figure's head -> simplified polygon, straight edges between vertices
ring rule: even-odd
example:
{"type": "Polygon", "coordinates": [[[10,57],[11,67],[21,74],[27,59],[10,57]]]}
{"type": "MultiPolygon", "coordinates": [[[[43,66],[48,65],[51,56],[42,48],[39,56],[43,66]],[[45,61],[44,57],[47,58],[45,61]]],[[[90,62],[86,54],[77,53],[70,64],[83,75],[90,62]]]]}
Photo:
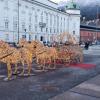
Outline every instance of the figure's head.
{"type": "Polygon", "coordinates": [[[40,47],[44,46],[43,43],[42,43],[39,41],[33,41],[35,40],[31,41],[32,46],[33,44],[34,49],[36,49],[40,47]]]}
{"type": "Polygon", "coordinates": [[[21,47],[23,47],[27,42],[27,40],[23,38],[21,40],[20,38],[19,45],[21,47]]]}
{"type": "Polygon", "coordinates": [[[4,42],[5,41],[0,40],[0,48],[3,49],[9,48],[9,44],[4,42]]]}

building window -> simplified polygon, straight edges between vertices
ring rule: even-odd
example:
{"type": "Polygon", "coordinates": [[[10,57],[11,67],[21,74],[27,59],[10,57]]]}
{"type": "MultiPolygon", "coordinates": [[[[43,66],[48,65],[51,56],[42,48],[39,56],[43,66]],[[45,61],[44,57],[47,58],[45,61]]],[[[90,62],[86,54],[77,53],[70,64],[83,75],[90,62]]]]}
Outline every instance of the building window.
{"type": "Polygon", "coordinates": [[[3,1],[5,2],[4,9],[8,9],[6,10],[10,9],[8,7],[9,2],[8,4],[9,1],[7,0],[3,1]]]}
{"type": "Polygon", "coordinates": [[[74,30],[76,27],[76,23],[74,23],[73,26],[74,30]]]}
{"type": "Polygon", "coordinates": [[[75,35],[75,31],[73,31],[73,35],[75,35]]]}
{"type": "Polygon", "coordinates": [[[16,31],[18,26],[17,21],[13,23],[13,27],[14,31],[16,31]]]}
{"type": "Polygon", "coordinates": [[[48,32],[48,28],[46,28],[46,32],[48,32]]]}
{"type": "Polygon", "coordinates": [[[48,24],[48,13],[46,13],[46,24],[48,24]]]}
{"type": "Polygon", "coordinates": [[[41,14],[41,21],[43,24],[43,11],[41,14]]]}
{"type": "Polygon", "coordinates": [[[54,28],[56,24],[56,16],[54,14],[54,28]]]}
{"type": "Polygon", "coordinates": [[[54,33],[56,33],[56,30],[54,28],[54,33]]]}
{"type": "Polygon", "coordinates": [[[62,29],[60,31],[62,34],[62,29]]]}
{"type": "Polygon", "coordinates": [[[37,32],[37,26],[35,26],[35,32],[37,32]]]}
{"type": "Polygon", "coordinates": [[[38,18],[36,17],[38,17],[36,12],[35,15],[35,22],[37,23],[38,22],[38,18]]]}
{"type": "Polygon", "coordinates": [[[9,40],[9,34],[6,34],[5,39],[8,43],[9,40]]]}
{"type": "Polygon", "coordinates": [[[50,14],[50,26],[52,26],[52,14],[50,14]]]}
{"type": "Polygon", "coordinates": [[[9,18],[5,19],[5,29],[9,29],[9,23],[8,19],[9,18]]]}
{"type": "Polygon", "coordinates": [[[61,28],[62,26],[62,16],[61,18],[61,28]]]}
{"type": "Polygon", "coordinates": [[[0,0],[0,1],[4,1],[5,0],[0,0]]]}
{"type": "Polygon", "coordinates": [[[35,40],[37,40],[37,35],[35,35],[35,40]]]}
{"type": "Polygon", "coordinates": [[[13,30],[16,31],[18,27],[18,22],[17,17],[14,17],[13,20],[13,30]]]}
{"type": "Polygon", "coordinates": [[[26,35],[22,35],[22,38],[26,38],[26,35]]]}
{"type": "Polygon", "coordinates": [[[29,21],[29,31],[31,31],[32,27],[31,23],[32,21],[32,17],[31,16],[32,14],[30,12],[29,21]]]}
{"type": "Polygon", "coordinates": [[[59,33],[59,29],[57,29],[58,34],[59,33]]]}
{"type": "Polygon", "coordinates": [[[25,29],[25,22],[22,22],[22,31],[26,30],[25,29]]]}
{"type": "Polygon", "coordinates": [[[65,28],[65,17],[64,19],[64,30],[65,28]]]}
{"type": "Polygon", "coordinates": [[[32,10],[34,10],[34,7],[32,7],[32,10]]]}
{"type": "Polygon", "coordinates": [[[29,25],[29,31],[31,31],[31,25],[29,25]]]}
{"type": "Polygon", "coordinates": [[[50,27],[50,33],[52,33],[52,29],[50,27]]]}
{"type": "Polygon", "coordinates": [[[38,13],[40,10],[41,9],[37,9],[38,13]]]}
{"type": "Polygon", "coordinates": [[[29,18],[29,23],[31,23],[32,19],[31,14],[32,16],[31,12],[29,18]]]}
{"type": "Polygon", "coordinates": [[[29,37],[29,41],[33,40],[32,39],[30,34],[29,37]]]}
{"type": "Polygon", "coordinates": [[[25,7],[26,8],[28,8],[27,4],[25,7]]]}
{"type": "Polygon", "coordinates": [[[9,25],[7,24],[9,24],[7,20],[5,23],[5,27],[7,30],[9,25]]]}
{"type": "Polygon", "coordinates": [[[41,32],[43,32],[43,28],[41,26],[41,32]]]}
{"type": "Polygon", "coordinates": [[[59,16],[57,16],[57,24],[59,27],[59,16]]]}

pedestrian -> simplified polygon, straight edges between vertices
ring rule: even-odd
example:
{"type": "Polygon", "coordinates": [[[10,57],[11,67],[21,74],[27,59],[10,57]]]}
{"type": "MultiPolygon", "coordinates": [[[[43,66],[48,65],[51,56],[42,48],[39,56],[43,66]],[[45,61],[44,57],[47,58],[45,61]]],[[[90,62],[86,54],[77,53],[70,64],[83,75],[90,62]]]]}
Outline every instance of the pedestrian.
{"type": "Polygon", "coordinates": [[[89,41],[85,42],[85,49],[88,50],[89,46],[89,41]]]}

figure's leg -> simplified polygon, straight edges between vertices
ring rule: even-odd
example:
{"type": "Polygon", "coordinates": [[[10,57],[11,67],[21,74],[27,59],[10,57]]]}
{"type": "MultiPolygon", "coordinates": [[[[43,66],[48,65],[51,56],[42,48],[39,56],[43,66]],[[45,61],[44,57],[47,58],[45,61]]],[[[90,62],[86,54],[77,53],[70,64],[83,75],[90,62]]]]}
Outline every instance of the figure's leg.
{"type": "Polygon", "coordinates": [[[8,61],[7,63],[7,67],[8,75],[8,80],[10,80],[12,75],[12,70],[11,65],[8,61]]]}
{"type": "Polygon", "coordinates": [[[40,69],[41,69],[41,63],[40,65],[41,61],[37,55],[36,60],[37,65],[38,63],[37,68],[40,69]]]}
{"type": "Polygon", "coordinates": [[[45,71],[45,59],[43,57],[40,61],[41,67],[41,71],[45,71]]]}
{"type": "Polygon", "coordinates": [[[84,55],[80,54],[80,63],[84,62],[83,61],[83,56],[84,55]]]}
{"type": "Polygon", "coordinates": [[[43,61],[42,63],[41,59],[38,58],[37,61],[38,59],[38,64],[37,62],[38,65],[37,67],[40,71],[42,69],[42,65],[43,61]]]}
{"type": "Polygon", "coordinates": [[[51,69],[51,66],[52,62],[50,58],[49,59],[48,69],[51,69]]]}
{"type": "Polygon", "coordinates": [[[31,73],[32,68],[32,64],[30,63],[28,63],[28,75],[32,74],[31,73]]]}
{"type": "Polygon", "coordinates": [[[42,67],[42,71],[46,70],[45,69],[45,60],[43,58],[43,60],[42,64],[43,62],[42,67]]]}
{"type": "Polygon", "coordinates": [[[15,67],[14,74],[17,74],[18,68],[17,64],[16,62],[15,67]]]}
{"type": "Polygon", "coordinates": [[[44,58],[43,63],[43,71],[45,71],[46,64],[45,66],[45,64],[46,62],[44,58]]]}
{"type": "Polygon", "coordinates": [[[56,69],[56,58],[54,56],[53,62],[54,60],[54,64],[53,69],[56,69]]]}
{"type": "Polygon", "coordinates": [[[36,63],[39,64],[39,60],[37,56],[36,61],[36,63]]]}
{"type": "Polygon", "coordinates": [[[25,70],[24,67],[24,61],[22,61],[22,70],[21,75],[24,75],[25,70]]]}

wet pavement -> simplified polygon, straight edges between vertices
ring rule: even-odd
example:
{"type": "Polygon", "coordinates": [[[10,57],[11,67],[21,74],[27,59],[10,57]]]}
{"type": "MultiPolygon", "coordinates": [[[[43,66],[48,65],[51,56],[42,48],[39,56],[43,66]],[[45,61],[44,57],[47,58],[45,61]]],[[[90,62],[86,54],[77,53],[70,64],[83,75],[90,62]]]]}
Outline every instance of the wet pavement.
{"type": "Polygon", "coordinates": [[[79,85],[78,85],[71,89],[66,92],[65,92],[50,99],[48,100],[100,100],[100,74],[95,77],[91,79],[89,79],[89,80],[84,82],[79,85]]]}
{"type": "MultiPolygon", "coordinates": [[[[76,86],[82,83],[83,82],[88,80],[100,74],[100,55],[98,54],[94,55],[92,50],[89,54],[85,51],[84,52],[84,62],[87,63],[96,64],[96,67],[88,69],[77,68],[73,67],[68,67],[62,66],[62,68],[58,68],[58,69],[47,72],[38,73],[34,76],[28,77],[18,77],[17,79],[10,81],[6,82],[1,79],[0,80],[0,100],[47,100],[54,97],[55,96],[59,95],[66,92],[67,91],[74,88],[76,86]]],[[[82,94],[73,93],[70,95],[76,95],[80,96],[82,94]]],[[[84,97],[84,100],[86,100],[86,97],[84,97]]],[[[0,71],[1,72],[2,72],[3,68],[0,71]]],[[[89,96],[90,100],[92,100],[91,97],[90,98],[89,96]]],[[[78,100],[82,100],[80,99],[75,99],[78,100]]],[[[62,100],[64,99],[60,99],[58,100],[62,100]]],[[[67,99],[65,100],[69,100],[71,99],[67,99]]],[[[71,100],[76,100],[74,99],[73,99],[71,100]]]]}

